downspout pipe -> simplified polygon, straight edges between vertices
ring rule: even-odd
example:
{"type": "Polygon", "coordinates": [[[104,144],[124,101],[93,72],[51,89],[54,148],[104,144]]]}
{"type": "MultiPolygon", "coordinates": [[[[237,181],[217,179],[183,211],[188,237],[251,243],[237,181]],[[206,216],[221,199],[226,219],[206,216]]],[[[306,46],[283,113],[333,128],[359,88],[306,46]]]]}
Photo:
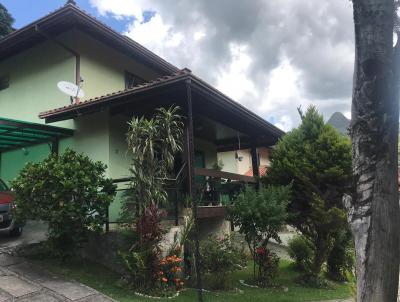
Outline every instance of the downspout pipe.
{"type": "Polygon", "coordinates": [[[75,72],[75,82],[78,87],[81,83],[80,66],[81,57],[79,53],[68,46],[52,37],[40,29],[38,25],[35,25],[35,31],[50,41],[58,45],[75,56],[76,61],[75,72]]]}

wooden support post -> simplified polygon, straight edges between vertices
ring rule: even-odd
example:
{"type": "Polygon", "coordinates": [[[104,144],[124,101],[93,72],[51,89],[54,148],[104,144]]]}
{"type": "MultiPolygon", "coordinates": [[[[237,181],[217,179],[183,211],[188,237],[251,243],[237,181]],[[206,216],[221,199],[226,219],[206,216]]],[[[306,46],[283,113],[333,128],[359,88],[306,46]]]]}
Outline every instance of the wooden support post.
{"type": "Polygon", "coordinates": [[[174,210],[175,226],[178,226],[179,224],[179,196],[178,189],[177,187],[174,191],[175,195],[174,210]]]}
{"type": "Polygon", "coordinates": [[[59,139],[56,139],[52,141],[51,144],[51,153],[56,154],[54,155],[58,155],[59,151],[59,139]]]}
{"type": "Polygon", "coordinates": [[[259,171],[259,160],[257,152],[257,149],[255,145],[252,145],[251,149],[252,167],[253,172],[253,176],[257,181],[256,187],[257,191],[259,187],[259,176],[260,178],[259,171]]]}
{"type": "Polygon", "coordinates": [[[110,224],[109,221],[109,207],[107,207],[105,215],[105,225],[106,233],[108,233],[110,228],[109,225],[110,224]]]}
{"type": "Polygon", "coordinates": [[[191,81],[189,78],[186,83],[187,110],[186,133],[186,150],[188,173],[188,188],[189,196],[192,202],[192,208],[194,221],[195,233],[194,231],[195,251],[195,265],[198,296],[198,301],[201,302],[203,301],[203,294],[200,264],[199,239],[199,229],[197,209],[198,204],[198,200],[196,194],[195,174],[194,165],[194,159],[195,155],[194,150],[193,117],[192,93],[191,90],[191,81]]]}

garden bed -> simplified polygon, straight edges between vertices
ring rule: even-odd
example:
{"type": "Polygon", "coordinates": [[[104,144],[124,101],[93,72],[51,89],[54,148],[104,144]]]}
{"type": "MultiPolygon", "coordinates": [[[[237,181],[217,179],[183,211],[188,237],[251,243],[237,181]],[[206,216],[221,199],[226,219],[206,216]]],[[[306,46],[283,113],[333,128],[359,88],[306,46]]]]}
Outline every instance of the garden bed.
{"type": "MultiPolygon", "coordinates": [[[[251,288],[242,285],[239,280],[247,280],[251,278],[252,274],[252,264],[247,269],[233,273],[233,277],[235,284],[239,290],[226,292],[221,291],[215,292],[204,292],[205,301],[235,302],[244,301],[263,301],[286,302],[317,301],[335,299],[341,299],[350,297],[350,291],[348,286],[344,284],[334,284],[333,289],[320,289],[304,287],[296,283],[295,280],[299,276],[297,272],[293,270],[291,262],[282,260],[280,264],[280,274],[276,281],[279,286],[273,289],[251,288]]],[[[86,260],[74,259],[64,263],[54,260],[48,259],[44,261],[35,260],[41,267],[55,273],[60,274],[67,278],[73,279],[94,288],[118,301],[126,302],[155,301],[151,299],[138,296],[123,284],[121,284],[119,275],[99,265],[86,260]]],[[[192,301],[196,301],[196,292],[192,288],[184,291],[177,297],[167,301],[187,302],[192,301]]]]}

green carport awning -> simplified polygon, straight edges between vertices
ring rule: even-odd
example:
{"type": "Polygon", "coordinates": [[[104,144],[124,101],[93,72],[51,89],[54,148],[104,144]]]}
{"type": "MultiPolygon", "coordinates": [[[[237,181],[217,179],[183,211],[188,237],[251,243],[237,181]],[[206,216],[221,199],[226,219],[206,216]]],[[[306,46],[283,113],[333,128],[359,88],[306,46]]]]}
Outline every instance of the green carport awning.
{"type": "Polygon", "coordinates": [[[62,138],[68,137],[73,135],[73,130],[65,128],[57,127],[35,123],[33,123],[3,118],[0,117],[0,153],[3,152],[21,148],[39,144],[57,141],[62,138]]]}

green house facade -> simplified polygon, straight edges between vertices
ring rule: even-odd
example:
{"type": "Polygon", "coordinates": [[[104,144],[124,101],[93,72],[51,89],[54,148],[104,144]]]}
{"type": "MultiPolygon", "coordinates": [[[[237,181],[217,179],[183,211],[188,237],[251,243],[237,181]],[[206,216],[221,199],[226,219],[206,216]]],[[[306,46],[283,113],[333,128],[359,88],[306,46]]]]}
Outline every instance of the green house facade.
{"type": "MultiPolygon", "coordinates": [[[[16,31],[0,40],[0,178],[7,182],[15,177],[27,162],[43,160],[51,152],[62,153],[67,147],[88,155],[94,160],[103,161],[108,167],[107,176],[117,181],[129,177],[130,158],[125,139],[125,134],[128,128],[127,123],[133,116],[148,115],[157,107],[175,104],[181,107],[186,118],[185,141],[185,152],[178,160],[185,176],[185,190],[188,195],[195,194],[196,176],[213,177],[227,178],[248,183],[255,179],[231,175],[220,175],[212,168],[217,161],[217,152],[237,150],[237,138],[240,137],[242,148],[253,149],[275,145],[283,132],[221,93],[187,69],[180,70],[132,40],[121,35],[79,9],[76,5],[67,4],[58,10],[16,31]],[[85,96],[77,102],[57,89],[57,82],[64,81],[80,84],[81,78],[85,96]]],[[[117,200],[110,208],[110,220],[116,220],[119,210],[119,205],[117,200]]],[[[203,212],[205,217],[219,216],[221,212],[208,210],[203,212]]],[[[257,156],[253,155],[253,164],[255,177],[258,172],[257,156]]],[[[121,188],[128,185],[118,182],[121,188]]]]}

